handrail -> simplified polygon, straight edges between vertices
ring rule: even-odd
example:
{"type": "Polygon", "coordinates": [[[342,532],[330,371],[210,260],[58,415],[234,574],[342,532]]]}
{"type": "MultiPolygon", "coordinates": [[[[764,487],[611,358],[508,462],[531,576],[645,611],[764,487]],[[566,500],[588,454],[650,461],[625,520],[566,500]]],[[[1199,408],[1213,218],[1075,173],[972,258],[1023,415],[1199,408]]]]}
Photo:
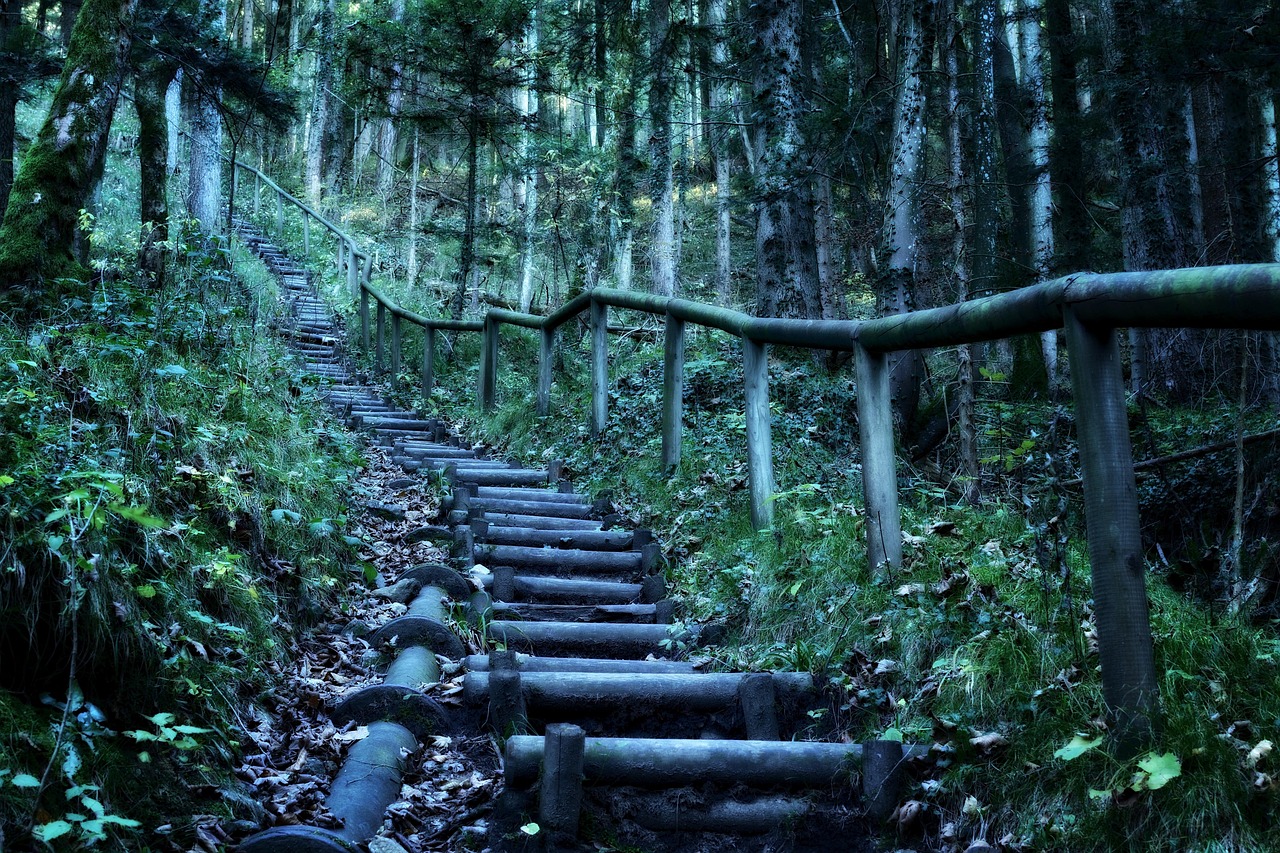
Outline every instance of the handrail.
{"type": "Polygon", "coordinates": [[[1105,698],[1123,751],[1135,749],[1152,729],[1158,694],[1147,606],[1135,478],[1126,411],[1126,393],[1117,333],[1119,327],[1181,327],[1280,330],[1280,264],[1241,265],[1126,273],[1082,273],[959,304],[863,321],[813,320],[761,317],[689,300],[603,287],[581,293],[545,316],[492,307],[476,320],[432,319],[402,308],[371,283],[372,256],[358,248],[353,238],[251,166],[236,162],[277,192],[277,229],[284,231],[283,202],[303,210],[304,236],[312,216],[340,240],[337,264],[359,302],[363,346],[370,350],[369,299],[378,305],[374,368],[382,373],[385,315],[391,314],[391,365],[394,382],[399,376],[402,320],[424,328],[423,390],[431,393],[436,330],[479,331],[482,337],[478,402],[485,410],[495,405],[500,326],[506,324],[540,331],[536,400],[539,414],[549,413],[555,331],[583,312],[590,312],[591,426],[594,433],[603,431],[608,421],[608,307],[665,317],[662,425],[662,463],[670,469],[680,463],[683,414],[684,327],[687,322],[733,334],[742,340],[748,466],[752,522],[760,529],[772,526],[773,483],[767,345],[854,352],[855,358],[868,559],[875,569],[902,565],[902,534],[896,482],[889,352],[980,342],[1014,335],[1064,329],[1071,370],[1105,698]]]}

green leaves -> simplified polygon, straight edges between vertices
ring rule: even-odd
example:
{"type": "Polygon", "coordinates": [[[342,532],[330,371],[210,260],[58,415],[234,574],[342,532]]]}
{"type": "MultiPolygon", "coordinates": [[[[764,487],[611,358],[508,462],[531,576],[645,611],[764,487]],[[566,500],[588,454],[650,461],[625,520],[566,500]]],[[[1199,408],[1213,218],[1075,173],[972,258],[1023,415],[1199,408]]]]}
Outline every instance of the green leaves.
{"type": "Polygon", "coordinates": [[[155,369],[155,374],[164,377],[178,378],[188,375],[189,371],[180,365],[172,364],[164,367],[155,369]]]}
{"type": "Polygon", "coordinates": [[[1139,772],[1134,776],[1133,790],[1140,790],[1144,789],[1155,790],[1162,788],[1171,780],[1178,777],[1182,774],[1181,760],[1171,752],[1157,755],[1152,753],[1138,762],[1139,772]]]}
{"type": "Polygon", "coordinates": [[[1102,744],[1104,740],[1103,735],[1091,740],[1080,735],[1076,735],[1069,743],[1054,752],[1054,757],[1064,761],[1071,761],[1102,744]]]}

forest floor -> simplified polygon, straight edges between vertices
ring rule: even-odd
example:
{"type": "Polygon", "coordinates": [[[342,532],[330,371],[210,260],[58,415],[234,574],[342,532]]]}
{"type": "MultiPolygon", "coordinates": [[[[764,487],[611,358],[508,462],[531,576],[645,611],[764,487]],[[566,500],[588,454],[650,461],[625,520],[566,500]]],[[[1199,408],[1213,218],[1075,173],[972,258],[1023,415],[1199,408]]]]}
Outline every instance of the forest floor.
{"type": "MultiPolygon", "coordinates": [[[[300,642],[268,705],[244,721],[243,757],[235,775],[252,788],[265,810],[264,827],[298,824],[334,828],[335,819],[323,805],[330,786],[350,746],[367,735],[367,729],[351,724],[337,728],[326,713],[347,693],[380,681],[377,653],[366,639],[372,627],[406,612],[407,607],[356,581],[349,588],[350,608],[300,642]]],[[[412,853],[485,847],[485,816],[500,782],[498,752],[488,735],[476,737],[435,736],[421,747],[422,753],[409,763],[399,800],[388,809],[389,823],[368,846],[375,853],[412,853]]],[[[349,532],[366,544],[359,557],[375,568],[380,578],[392,578],[413,564],[443,561],[447,555],[431,542],[406,543],[406,534],[433,519],[439,500],[423,479],[411,484],[382,448],[366,447],[367,468],[362,472],[351,506],[364,507],[349,532]],[[405,508],[404,516],[373,508],[383,504],[405,508]]],[[[201,849],[215,853],[221,844],[234,844],[263,827],[243,821],[225,826],[212,820],[198,829],[201,849]]],[[[425,692],[447,707],[461,705],[461,672],[457,664],[444,664],[446,677],[425,692]]]]}

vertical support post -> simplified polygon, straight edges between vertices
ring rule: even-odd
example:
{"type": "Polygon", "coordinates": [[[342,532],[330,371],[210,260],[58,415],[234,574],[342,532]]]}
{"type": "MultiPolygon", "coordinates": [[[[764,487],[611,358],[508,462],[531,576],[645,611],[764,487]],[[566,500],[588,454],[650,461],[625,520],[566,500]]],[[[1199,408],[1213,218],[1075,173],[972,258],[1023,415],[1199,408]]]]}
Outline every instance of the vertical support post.
{"type": "Polygon", "coordinates": [[[1145,581],[1145,564],[1141,546],[1138,507],[1119,345],[1115,329],[1086,327],[1068,307],[1063,315],[1070,360],[1084,492],[1086,521],[1104,695],[1121,757],[1133,756],[1150,738],[1158,708],[1158,694],[1145,581]]]}
{"type": "Polygon", "coordinates": [[[755,530],[764,530],[772,527],[774,482],[771,447],[771,418],[769,404],[768,369],[768,353],[766,345],[743,337],[743,353],[746,431],[751,519],[755,530]]]}
{"type": "Polygon", "coordinates": [[[375,356],[375,375],[381,375],[383,371],[383,354],[385,339],[385,306],[383,302],[379,301],[377,306],[376,317],[375,356]]]}
{"type": "Polygon", "coordinates": [[[282,193],[277,190],[276,197],[276,231],[277,237],[283,237],[285,226],[285,221],[284,202],[282,193]]]}
{"type": "Polygon", "coordinates": [[[579,727],[571,724],[551,724],[546,727],[539,807],[539,822],[549,829],[554,841],[571,840],[577,836],[582,797],[585,744],[585,731],[579,727]]]}
{"type": "Polygon", "coordinates": [[[873,352],[855,341],[857,393],[864,501],[867,517],[867,556],[873,573],[900,568],[902,559],[902,537],[894,452],[893,422],[889,376],[889,360],[886,354],[873,352]]]}
{"type": "Polygon", "coordinates": [[[399,381],[398,379],[401,365],[402,320],[399,314],[393,314],[391,326],[391,352],[390,356],[393,387],[398,387],[399,381]]]}
{"type": "Polygon", "coordinates": [[[255,171],[254,196],[254,204],[253,206],[255,218],[260,214],[261,201],[261,175],[255,171]]]}
{"type": "Polygon", "coordinates": [[[346,243],[340,236],[337,239],[336,264],[336,271],[339,278],[341,278],[344,272],[345,254],[346,243]]]}
{"type": "Polygon", "coordinates": [[[592,299],[590,306],[591,334],[591,374],[592,390],[591,431],[593,435],[600,435],[607,425],[608,413],[608,351],[607,328],[608,311],[605,303],[592,299]]]}
{"type": "Polygon", "coordinates": [[[500,323],[486,316],[483,324],[481,362],[478,393],[478,403],[482,411],[490,411],[495,406],[499,334],[500,323]]]}
{"type": "Polygon", "coordinates": [[[362,289],[359,301],[359,310],[361,326],[361,336],[363,351],[367,356],[370,349],[370,327],[369,304],[370,297],[368,292],[362,289]]]}
{"type": "Polygon", "coordinates": [[[663,407],[662,438],[662,464],[665,470],[672,470],[678,467],[681,459],[682,438],[684,350],[685,322],[667,313],[665,320],[664,342],[663,407]]]}
{"type": "Polygon", "coordinates": [[[347,283],[352,300],[356,297],[360,291],[359,284],[359,270],[360,262],[356,252],[354,243],[348,243],[347,256],[347,283]]]}
{"type": "Polygon", "coordinates": [[[304,258],[309,260],[310,254],[310,214],[304,210],[303,213],[303,228],[304,258]]]}
{"type": "Polygon", "coordinates": [[[539,330],[540,334],[538,381],[537,390],[537,415],[544,416],[549,414],[550,395],[553,378],[553,366],[555,333],[555,329],[543,327],[539,330]]]}
{"type": "Polygon", "coordinates": [[[424,328],[424,348],[422,372],[422,383],[424,399],[430,399],[434,381],[435,328],[429,326],[424,328]]]}

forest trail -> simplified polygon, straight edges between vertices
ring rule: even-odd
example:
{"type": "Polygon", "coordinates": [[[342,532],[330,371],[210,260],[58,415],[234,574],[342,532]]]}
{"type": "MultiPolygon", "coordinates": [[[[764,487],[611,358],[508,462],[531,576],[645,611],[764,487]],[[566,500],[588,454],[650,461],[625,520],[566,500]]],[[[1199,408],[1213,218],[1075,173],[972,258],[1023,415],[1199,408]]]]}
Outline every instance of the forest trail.
{"type": "MultiPolygon", "coordinates": [[[[277,277],[294,322],[286,334],[311,372],[322,379],[331,410],[391,453],[391,460],[414,478],[443,476],[452,489],[436,521],[403,537],[410,542],[433,540],[453,545],[451,563],[420,563],[380,582],[379,596],[408,605],[367,635],[368,644],[393,658],[380,682],[345,693],[326,708],[336,727],[364,726],[368,734],[351,746],[324,803],[338,828],[279,826],[249,838],[238,848],[246,853],[353,849],[377,836],[407,774],[421,774],[422,748],[443,736],[491,733],[503,747],[502,782],[491,809],[476,809],[470,836],[496,850],[574,849],[717,850],[828,850],[835,836],[844,850],[872,849],[870,822],[893,806],[906,762],[902,743],[851,744],[827,741],[813,724],[826,700],[808,672],[714,672],[697,650],[712,634],[674,622],[676,604],[665,597],[661,550],[648,531],[623,528],[606,494],[594,499],[574,492],[553,461],[545,470],[520,469],[492,457],[435,418],[399,407],[348,365],[340,328],[300,267],[249,225],[240,224],[240,235],[277,277]]],[[[415,840],[395,834],[401,849],[415,840]]],[[[403,506],[373,508],[403,514],[403,506]]],[[[386,566],[406,561],[392,554],[386,566]]]]}

